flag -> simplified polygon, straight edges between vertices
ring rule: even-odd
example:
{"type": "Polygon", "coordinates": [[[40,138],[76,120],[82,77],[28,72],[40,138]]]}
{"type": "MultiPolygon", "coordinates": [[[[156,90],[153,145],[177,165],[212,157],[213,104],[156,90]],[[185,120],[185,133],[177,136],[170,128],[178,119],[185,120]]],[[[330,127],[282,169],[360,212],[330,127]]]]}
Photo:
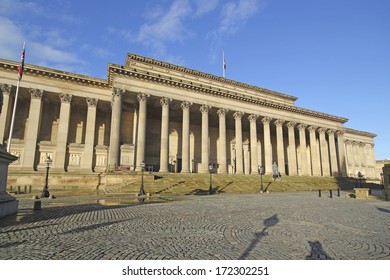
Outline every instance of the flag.
{"type": "Polygon", "coordinates": [[[21,80],[23,75],[24,68],[25,52],[25,43],[24,43],[22,52],[21,56],[21,60],[20,64],[18,68],[18,79],[21,80]]]}
{"type": "Polygon", "coordinates": [[[227,66],[224,54],[224,51],[223,54],[223,76],[225,79],[225,73],[227,66]]]}

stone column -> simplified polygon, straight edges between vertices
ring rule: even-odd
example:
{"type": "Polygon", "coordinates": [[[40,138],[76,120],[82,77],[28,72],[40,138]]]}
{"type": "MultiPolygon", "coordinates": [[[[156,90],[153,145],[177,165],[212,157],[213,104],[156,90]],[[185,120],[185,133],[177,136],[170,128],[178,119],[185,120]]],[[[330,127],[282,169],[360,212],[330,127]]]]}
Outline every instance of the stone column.
{"type": "Polygon", "coordinates": [[[272,174],[272,146],[271,142],[270,125],[272,118],[268,117],[264,117],[262,118],[264,133],[264,145],[265,173],[268,174],[272,174]]]}
{"type": "Polygon", "coordinates": [[[160,103],[162,107],[161,129],[160,160],[160,168],[159,172],[165,172],[163,173],[169,172],[168,166],[169,162],[169,105],[172,100],[171,98],[164,97],[160,99],[160,103]]]}
{"type": "Polygon", "coordinates": [[[248,119],[250,123],[250,153],[251,165],[251,169],[250,173],[256,175],[254,174],[258,174],[258,167],[259,163],[258,159],[257,140],[257,126],[256,122],[258,118],[258,115],[252,114],[248,116],[248,119]]]}
{"type": "Polygon", "coordinates": [[[301,175],[308,175],[308,170],[307,153],[306,134],[306,129],[307,125],[305,124],[300,124],[298,125],[299,133],[300,146],[301,170],[301,175]]]}
{"type": "Polygon", "coordinates": [[[241,119],[244,114],[243,112],[236,111],[233,115],[235,119],[235,138],[236,142],[235,146],[236,154],[236,174],[244,174],[243,157],[243,151],[242,130],[242,123],[241,119]]]}
{"type": "Polygon", "coordinates": [[[288,131],[288,137],[289,141],[288,152],[288,161],[289,171],[289,175],[296,175],[298,174],[297,161],[297,155],[295,139],[295,129],[296,123],[294,122],[289,122],[287,123],[288,131]]]}
{"type": "Polygon", "coordinates": [[[330,176],[329,154],[328,149],[328,144],[326,140],[325,133],[327,129],[325,128],[319,128],[318,131],[319,131],[320,147],[321,155],[322,175],[328,177],[330,176]]]}
{"type": "Polygon", "coordinates": [[[60,94],[61,103],[59,121],[57,136],[57,141],[56,145],[54,162],[53,167],[59,171],[65,171],[65,163],[67,152],[67,142],[68,138],[69,126],[71,106],[72,95],[68,94],[60,94]]]}
{"type": "Polygon", "coordinates": [[[201,151],[201,164],[202,168],[201,169],[201,173],[208,173],[209,157],[209,112],[211,108],[211,106],[205,105],[201,105],[200,109],[202,116],[202,131],[201,146],[202,144],[201,151]]]}
{"type": "Polygon", "coordinates": [[[286,121],[279,119],[277,120],[275,120],[276,131],[277,145],[277,158],[278,162],[277,163],[279,171],[282,174],[286,174],[285,165],[284,149],[283,128],[283,123],[286,121]]]}
{"type": "Polygon", "coordinates": [[[12,106],[12,98],[13,94],[11,94],[12,86],[10,85],[4,84],[0,84],[0,89],[3,94],[3,105],[2,109],[0,108],[1,112],[0,117],[0,144],[4,144],[4,139],[8,130],[9,129],[12,110],[8,109],[13,107],[12,106]]]}
{"type": "Polygon", "coordinates": [[[135,168],[136,170],[140,170],[141,163],[146,160],[145,159],[145,155],[146,137],[146,133],[147,111],[147,98],[151,95],[143,93],[139,93],[137,96],[137,100],[139,101],[139,113],[138,126],[137,141],[136,160],[136,164],[135,168]]]}
{"type": "Polygon", "coordinates": [[[360,151],[361,167],[362,171],[361,172],[365,175],[363,176],[367,177],[367,171],[368,169],[366,155],[365,150],[366,144],[362,142],[360,143],[359,144],[360,151]]]}
{"type": "Polygon", "coordinates": [[[352,145],[352,141],[348,140],[344,140],[346,153],[346,154],[347,172],[348,176],[353,176],[354,170],[354,162],[352,145]]]}
{"type": "Polygon", "coordinates": [[[29,92],[31,96],[31,100],[30,105],[26,131],[25,140],[24,160],[22,165],[23,169],[32,170],[36,170],[36,157],[37,141],[40,128],[42,112],[42,102],[43,90],[29,88],[29,92]]]}
{"type": "Polygon", "coordinates": [[[311,126],[309,127],[308,127],[310,138],[311,161],[312,167],[312,175],[315,176],[321,176],[320,159],[318,151],[318,146],[316,138],[316,133],[317,127],[315,126],[311,126]]]}
{"type": "Polygon", "coordinates": [[[227,172],[227,158],[226,137],[226,114],[229,110],[225,109],[222,108],[217,111],[217,113],[219,117],[219,151],[218,162],[219,164],[218,173],[222,174],[226,174],[227,172]]]}
{"type": "Polygon", "coordinates": [[[114,166],[120,164],[119,156],[120,146],[120,137],[121,135],[120,130],[121,124],[122,102],[122,95],[124,92],[124,90],[117,88],[113,88],[111,106],[112,106],[111,123],[110,139],[109,156],[109,165],[110,169],[114,169],[114,166]]]}
{"type": "Polygon", "coordinates": [[[339,172],[339,176],[345,177],[347,176],[346,165],[345,151],[344,136],[344,132],[340,131],[337,131],[336,134],[337,140],[338,156],[339,172]]]}
{"type": "Polygon", "coordinates": [[[339,171],[338,166],[337,159],[337,155],[335,141],[335,131],[333,130],[328,130],[327,132],[328,136],[329,146],[330,156],[330,160],[331,172],[332,176],[338,176],[339,171]]]}
{"type": "Polygon", "coordinates": [[[98,99],[87,97],[86,102],[88,107],[86,125],[84,152],[82,164],[82,169],[89,171],[93,171],[94,166],[93,165],[94,148],[95,140],[96,115],[97,109],[98,99]]]}
{"type": "Polygon", "coordinates": [[[190,107],[192,106],[192,102],[184,101],[181,103],[181,107],[183,111],[182,132],[182,168],[181,173],[189,173],[190,171],[190,107]]]}

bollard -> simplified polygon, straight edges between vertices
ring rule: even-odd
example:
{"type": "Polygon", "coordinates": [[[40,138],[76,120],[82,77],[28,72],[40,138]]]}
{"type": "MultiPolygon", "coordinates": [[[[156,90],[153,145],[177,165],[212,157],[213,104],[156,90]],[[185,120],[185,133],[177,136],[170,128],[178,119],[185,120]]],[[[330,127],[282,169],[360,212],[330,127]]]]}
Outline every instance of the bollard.
{"type": "Polygon", "coordinates": [[[13,188],[12,184],[10,187],[10,192],[12,192],[13,188]]]}
{"type": "Polygon", "coordinates": [[[21,189],[19,185],[17,188],[17,194],[20,194],[21,193],[21,189]]]}
{"type": "Polygon", "coordinates": [[[329,190],[330,194],[330,198],[334,197],[332,195],[332,190],[329,190]]]}
{"type": "Polygon", "coordinates": [[[340,188],[338,188],[337,191],[337,196],[340,197],[340,188]]]}
{"type": "Polygon", "coordinates": [[[319,197],[321,197],[321,190],[319,190],[319,197]]]}
{"type": "Polygon", "coordinates": [[[41,210],[41,200],[35,200],[34,203],[33,210],[41,210]]]}
{"type": "Polygon", "coordinates": [[[29,185],[29,193],[33,192],[32,191],[32,185],[29,185]]]}
{"type": "Polygon", "coordinates": [[[24,194],[27,194],[27,185],[25,185],[24,188],[24,194]]]}

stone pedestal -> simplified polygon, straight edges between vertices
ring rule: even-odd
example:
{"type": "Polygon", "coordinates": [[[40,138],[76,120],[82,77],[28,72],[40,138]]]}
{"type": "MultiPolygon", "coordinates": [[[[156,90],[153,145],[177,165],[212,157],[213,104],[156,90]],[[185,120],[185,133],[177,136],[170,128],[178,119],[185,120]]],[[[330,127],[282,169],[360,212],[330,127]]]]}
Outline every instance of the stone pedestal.
{"type": "Polygon", "coordinates": [[[369,198],[369,194],[370,190],[369,188],[354,188],[354,192],[355,192],[356,199],[367,199],[369,198]]]}
{"type": "Polygon", "coordinates": [[[7,153],[4,147],[0,145],[0,218],[5,216],[17,213],[18,207],[18,202],[15,198],[10,195],[6,193],[6,189],[8,173],[8,167],[10,163],[18,159],[17,157],[7,153]]]}

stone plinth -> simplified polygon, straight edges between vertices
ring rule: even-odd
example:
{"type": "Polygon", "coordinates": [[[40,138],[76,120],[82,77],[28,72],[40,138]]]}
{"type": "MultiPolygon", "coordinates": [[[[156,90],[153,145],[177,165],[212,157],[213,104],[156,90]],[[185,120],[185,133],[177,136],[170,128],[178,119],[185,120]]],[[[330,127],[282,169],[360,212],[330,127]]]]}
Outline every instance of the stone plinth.
{"type": "Polygon", "coordinates": [[[369,188],[354,188],[355,196],[356,194],[356,199],[367,199],[369,198],[369,194],[370,190],[369,188]]]}
{"type": "Polygon", "coordinates": [[[17,213],[18,207],[18,202],[15,198],[10,195],[6,193],[6,189],[8,173],[8,168],[9,164],[18,159],[17,157],[10,154],[3,148],[5,147],[0,146],[0,218],[5,216],[17,213]]]}

